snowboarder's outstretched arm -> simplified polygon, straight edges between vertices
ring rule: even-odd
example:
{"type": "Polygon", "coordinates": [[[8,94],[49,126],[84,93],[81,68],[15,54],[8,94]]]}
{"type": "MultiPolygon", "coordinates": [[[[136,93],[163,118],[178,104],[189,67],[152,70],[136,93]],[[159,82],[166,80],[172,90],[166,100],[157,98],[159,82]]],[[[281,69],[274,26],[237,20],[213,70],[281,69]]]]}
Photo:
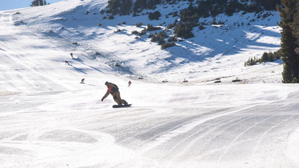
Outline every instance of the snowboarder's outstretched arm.
{"type": "Polygon", "coordinates": [[[101,100],[102,101],[108,96],[112,89],[112,87],[108,87],[106,94],[105,94],[101,100]]]}
{"type": "Polygon", "coordinates": [[[110,93],[108,89],[106,93],[102,98],[101,101],[103,101],[109,94],[110,93]]]}

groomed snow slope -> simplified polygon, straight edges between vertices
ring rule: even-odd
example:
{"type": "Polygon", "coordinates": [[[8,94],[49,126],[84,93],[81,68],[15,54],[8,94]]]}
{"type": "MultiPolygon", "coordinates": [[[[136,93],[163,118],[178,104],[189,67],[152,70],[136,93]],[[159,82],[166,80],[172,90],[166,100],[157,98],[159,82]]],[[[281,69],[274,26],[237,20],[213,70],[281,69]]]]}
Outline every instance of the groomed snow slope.
{"type": "MultiPolygon", "coordinates": [[[[53,4],[48,6],[9,11],[0,11],[0,165],[4,168],[27,168],[52,167],[93,168],[112,167],[123,168],[140,167],[237,168],[244,167],[253,168],[297,168],[299,155],[298,106],[299,90],[297,85],[280,84],[281,64],[275,63],[246,67],[242,64],[251,56],[257,56],[265,51],[279,49],[279,28],[271,24],[277,17],[276,13],[270,20],[258,21],[252,26],[240,28],[229,27],[229,34],[225,34],[225,28],[208,27],[204,31],[207,37],[203,45],[200,39],[189,39],[168,50],[160,50],[159,46],[145,38],[137,41],[129,32],[135,29],[134,22],[144,20],[146,16],[137,17],[122,27],[126,33],[113,33],[117,28],[108,20],[99,20],[97,16],[86,16],[86,10],[94,12],[105,6],[106,1],[79,1],[75,0],[53,4]],[[134,105],[130,108],[112,109],[113,100],[110,96],[102,102],[100,100],[107,90],[103,83],[107,80],[116,83],[119,87],[123,98],[134,105]],[[221,77],[223,83],[214,85],[213,79],[221,77]],[[231,83],[238,77],[244,81],[241,83],[231,83]],[[127,88],[128,79],[133,81],[132,86],[127,88]],[[110,26],[98,27],[99,22],[110,26]],[[143,80],[136,80],[140,75],[146,78],[143,80]],[[81,78],[85,78],[85,84],[80,84],[81,78]],[[186,83],[180,82],[185,78],[190,81],[186,83]],[[171,82],[161,83],[166,78],[171,82]],[[120,68],[113,65],[120,62],[120,68]],[[74,58],[69,57],[72,51],[74,58]],[[71,65],[65,64],[66,59],[71,65]]],[[[119,17],[112,21],[116,24],[128,16],[119,17]]]]}

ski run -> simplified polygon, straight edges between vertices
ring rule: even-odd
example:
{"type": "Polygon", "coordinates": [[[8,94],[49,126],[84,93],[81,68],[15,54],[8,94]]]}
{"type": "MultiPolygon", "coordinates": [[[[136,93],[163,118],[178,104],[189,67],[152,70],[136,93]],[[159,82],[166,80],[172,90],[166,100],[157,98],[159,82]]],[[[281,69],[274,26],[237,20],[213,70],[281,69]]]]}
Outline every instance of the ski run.
{"type": "MultiPolygon", "coordinates": [[[[256,17],[254,13],[238,13],[232,16],[220,15],[215,18],[226,22],[224,26],[207,25],[205,30],[193,30],[196,37],[179,42],[175,46],[162,51],[157,43],[151,42],[147,35],[138,38],[130,32],[144,29],[136,27],[136,23],[159,25],[165,27],[176,18],[165,18],[166,14],[178,9],[182,9],[188,7],[188,1],[182,1],[176,6],[157,6],[162,15],[160,20],[150,21],[146,15],[137,17],[116,15],[114,20],[105,19],[99,11],[107,5],[107,0],[68,0],[45,6],[4,11],[0,11],[0,168],[162,168],[299,168],[299,112],[299,87],[295,84],[281,84],[282,61],[264,63],[253,66],[243,66],[250,57],[260,57],[264,52],[277,51],[280,47],[280,29],[277,25],[280,19],[279,14],[273,11],[267,19],[260,18],[248,25],[249,20],[256,17]],[[106,92],[105,81],[113,82],[118,85],[122,98],[133,104],[131,108],[111,108],[115,103],[110,95],[102,103],[101,99],[106,92]],[[245,26],[233,26],[235,21],[244,22],[245,26]],[[131,87],[127,82],[132,80],[131,87]],[[240,82],[231,82],[236,79],[240,82]],[[84,77],[84,83],[80,83],[84,77]]],[[[203,23],[214,18],[200,18],[203,23]]]]}

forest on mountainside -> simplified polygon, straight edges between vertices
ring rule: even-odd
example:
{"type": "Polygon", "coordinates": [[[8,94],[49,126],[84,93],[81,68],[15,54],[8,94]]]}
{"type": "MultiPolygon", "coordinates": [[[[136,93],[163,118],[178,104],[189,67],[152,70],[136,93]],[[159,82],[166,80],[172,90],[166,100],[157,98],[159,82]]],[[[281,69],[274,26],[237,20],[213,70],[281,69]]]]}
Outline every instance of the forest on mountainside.
{"type": "Polygon", "coordinates": [[[150,9],[154,10],[156,7],[156,5],[163,4],[175,4],[181,1],[188,1],[193,7],[199,17],[203,17],[216,16],[217,14],[224,13],[231,15],[235,12],[241,11],[252,12],[258,12],[264,10],[276,10],[276,4],[281,5],[280,0],[229,0],[231,1],[225,0],[207,0],[209,1],[203,0],[135,0],[135,2],[131,0],[108,0],[108,9],[105,11],[108,13],[124,15],[128,15],[132,13],[136,14],[142,12],[143,9],[150,9]]]}
{"type": "MultiPolygon", "coordinates": [[[[174,27],[174,30],[177,37],[188,38],[194,37],[192,31],[193,27],[197,26],[201,26],[198,22],[199,18],[204,17],[215,17],[219,14],[225,13],[226,15],[231,16],[235,13],[240,11],[247,12],[259,12],[267,10],[276,10],[276,5],[282,6],[280,0],[222,0],[164,0],[134,0],[136,1],[128,0],[109,0],[108,5],[106,9],[102,11],[112,15],[108,18],[113,19],[113,15],[128,15],[133,14],[133,16],[138,16],[144,9],[148,9],[155,10],[157,5],[161,4],[165,5],[168,4],[170,5],[177,4],[181,1],[186,1],[190,3],[188,7],[182,10],[178,11],[172,13],[173,17],[178,16],[180,17],[180,21],[172,24],[167,27],[174,27]]],[[[150,20],[158,20],[161,15],[159,11],[157,11],[148,14],[150,20]]]]}

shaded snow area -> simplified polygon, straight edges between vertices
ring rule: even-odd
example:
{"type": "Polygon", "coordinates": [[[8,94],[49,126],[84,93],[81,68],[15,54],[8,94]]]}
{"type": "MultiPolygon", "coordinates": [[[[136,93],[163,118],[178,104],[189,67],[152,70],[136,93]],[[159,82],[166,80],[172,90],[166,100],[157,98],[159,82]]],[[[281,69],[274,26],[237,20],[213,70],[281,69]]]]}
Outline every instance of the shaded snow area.
{"type": "MultiPolygon", "coordinates": [[[[108,1],[98,0],[69,0],[46,6],[27,8],[0,12],[0,162],[1,168],[127,168],[280,168],[299,168],[299,146],[299,102],[299,90],[297,84],[281,84],[282,61],[245,67],[244,62],[253,57],[260,58],[263,53],[280,49],[280,29],[276,24],[280,19],[278,13],[273,12],[266,18],[250,13],[246,14],[238,13],[231,17],[220,15],[216,17],[216,21],[225,21],[224,25],[205,25],[205,30],[192,29],[196,37],[177,42],[175,46],[162,51],[158,44],[150,41],[148,34],[138,38],[130,32],[135,30],[140,31],[149,23],[164,28],[178,18],[166,17],[168,13],[188,7],[188,2],[181,2],[176,5],[161,5],[157,8],[162,15],[160,20],[150,21],[146,15],[136,16],[117,16],[112,20],[102,18],[107,15],[98,12],[106,7],[108,1]],[[122,98],[133,104],[130,108],[112,108],[114,101],[110,95],[102,103],[101,99],[106,92],[106,80],[118,85],[122,98]],[[141,28],[135,27],[138,22],[144,22],[141,28]],[[132,85],[128,88],[128,80],[132,80],[132,85]],[[80,83],[84,77],[84,84],[80,83]],[[241,81],[231,82],[237,79],[241,81]]],[[[214,18],[201,18],[199,22],[211,22],[214,18]]]]}

